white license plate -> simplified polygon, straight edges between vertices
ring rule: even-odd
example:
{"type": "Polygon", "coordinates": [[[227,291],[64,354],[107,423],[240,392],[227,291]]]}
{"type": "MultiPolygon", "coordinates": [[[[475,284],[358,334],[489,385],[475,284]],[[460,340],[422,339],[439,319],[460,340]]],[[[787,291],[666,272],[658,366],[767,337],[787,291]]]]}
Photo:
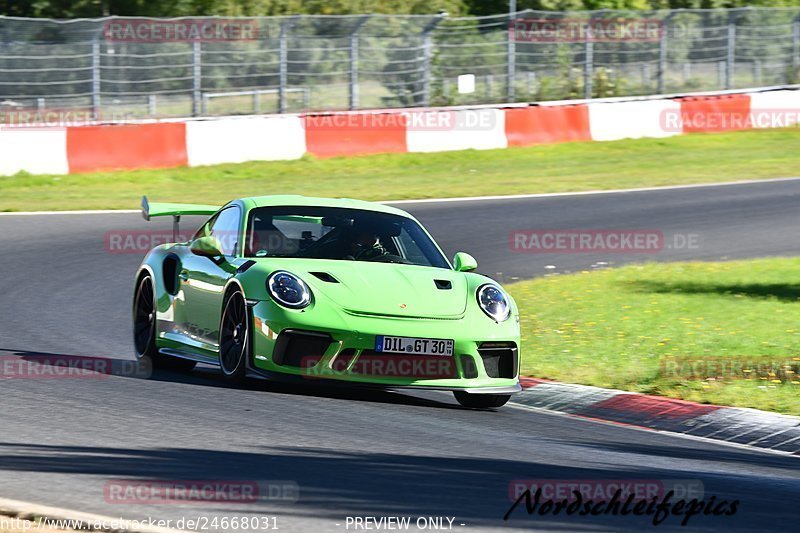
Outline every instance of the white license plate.
{"type": "Polygon", "coordinates": [[[413,355],[428,355],[453,356],[454,341],[450,339],[440,339],[418,338],[387,336],[376,336],[376,352],[391,353],[397,353],[413,355]]]}

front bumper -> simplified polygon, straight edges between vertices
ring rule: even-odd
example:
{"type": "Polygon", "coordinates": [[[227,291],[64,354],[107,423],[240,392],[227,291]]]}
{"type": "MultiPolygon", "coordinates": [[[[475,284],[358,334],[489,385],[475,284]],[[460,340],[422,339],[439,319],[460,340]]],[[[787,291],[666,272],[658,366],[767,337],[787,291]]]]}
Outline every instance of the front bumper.
{"type": "Polygon", "coordinates": [[[365,316],[327,308],[323,313],[317,309],[299,311],[285,309],[270,301],[252,302],[253,358],[251,362],[254,370],[267,374],[294,375],[305,379],[368,384],[386,388],[408,388],[464,391],[477,394],[510,394],[519,391],[519,328],[513,317],[499,325],[481,314],[451,319],[427,319],[365,316]],[[454,340],[454,356],[413,356],[398,354],[374,353],[377,335],[387,335],[454,340]]]}

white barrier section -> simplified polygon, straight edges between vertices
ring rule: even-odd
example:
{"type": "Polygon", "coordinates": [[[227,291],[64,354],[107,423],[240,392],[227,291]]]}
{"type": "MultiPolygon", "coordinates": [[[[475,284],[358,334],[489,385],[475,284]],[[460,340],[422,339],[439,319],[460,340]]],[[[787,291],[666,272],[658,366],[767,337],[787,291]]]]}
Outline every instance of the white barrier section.
{"type": "Polygon", "coordinates": [[[433,152],[472,149],[487,149],[506,148],[508,145],[505,133],[505,112],[499,109],[483,108],[482,109],[460,110],[414,111],[407,113],[408,117],[406,135],[408,152],[433,152]]]}
{"type": "Polygon", "coordinates": [[[306,151],[305,133],[301,118],[294,116],[285,117],[256,117],[226,118],[186,122],[186,129],[188,162],[190,166],[209,165],[224,163],[239,163],[249,161],[289,160],[301,158],[306,151]]]}
{"type": "Polygon", "coordinates": [[[639,138],[652,137],[657,138],[673,136],[682,133],[682,125],[679,101],[668,100],[649,100],[625,102],[601,103],[589,103],[589,121],[591,136],[594,141],[609,141],[630,138],[639,138]]]}
{"type": "Polygon", "coordinates": [[[794,126],[800,123],[800,90],[778,90],[751,94],[751,123],[753,128],[776,128],[794,126]]]}
{"type": "Polygon", "coordinates": [[[69,169],[67,154],[66,128],[43,129],[5,128],[0,128],[0,175],[12,175],[22,171],[34,174],[68,174],[69,169]]]}

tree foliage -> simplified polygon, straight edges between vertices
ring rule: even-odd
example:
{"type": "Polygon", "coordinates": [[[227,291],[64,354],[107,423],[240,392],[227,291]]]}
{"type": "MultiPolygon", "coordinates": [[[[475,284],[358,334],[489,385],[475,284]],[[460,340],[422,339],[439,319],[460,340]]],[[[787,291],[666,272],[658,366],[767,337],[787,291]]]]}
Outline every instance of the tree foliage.
{"type": "MultiPolygon", "coordinates": [[[[245,16],[303,14],[317,14],[326,15],[368,13],[393,14],[430,14],[443,10],[452,15],[487,15],[502,14],[508,11],[509,0],[26,0],[0,0],[0,15],[61,18],[94,17],[109,15],[146,16],[199,16],[204,15],[245,16]]],[[[655,9],[678,8],[723,8],[753,6],[783,6],[800,7],[800,0],[517,0],[517,10],[528,9],[542,10],[655,9]]]]}

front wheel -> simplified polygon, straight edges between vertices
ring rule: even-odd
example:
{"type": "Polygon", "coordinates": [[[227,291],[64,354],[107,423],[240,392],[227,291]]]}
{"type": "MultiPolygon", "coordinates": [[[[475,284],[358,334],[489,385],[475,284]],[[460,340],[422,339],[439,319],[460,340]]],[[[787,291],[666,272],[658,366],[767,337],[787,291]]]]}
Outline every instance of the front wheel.
{"type": "Polygon", "coordinates": [[[134,297],[133,316],[133,324],[134,342],[137,359],[149,362],[153,368],[181,371],[191,371],[197,363],[189,360],[170,357],[159,353],[156,343],[156,315],[155,294],[153,281],[150,275],[146,274],[139,280],[134,297]]]}
{"type": "Polygon", "coordinates": [[[499,408],[506,404],[512,395],[492,394],[473,394],[462,391],[454,391],[454,395],[456,399],[462,406],[470,408],[479,408],[483,409],[490,408],[499,408]]]}
{"type": "Polygon", "coordinates": [[[247,356],[249,352],[248,312],[244,295],[238,289],[228,297],[225,303],[221,319],[219,350],[220,364],[225,380],[231,383],[239,383],[245,378],[247,367],[247,356]]]}

